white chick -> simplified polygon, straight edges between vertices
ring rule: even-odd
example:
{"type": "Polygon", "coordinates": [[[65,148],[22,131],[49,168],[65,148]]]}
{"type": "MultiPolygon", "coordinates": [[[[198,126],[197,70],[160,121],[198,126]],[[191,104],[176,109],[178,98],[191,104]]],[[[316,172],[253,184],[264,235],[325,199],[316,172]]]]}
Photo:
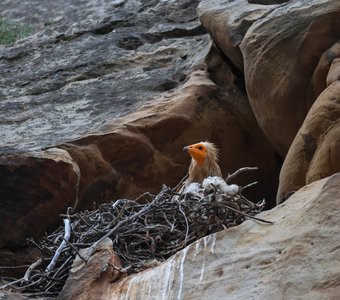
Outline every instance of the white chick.
{"type": "Polygon", "coordinates": [[[229,195],[233,195],[237,194],[239,190],[239,186],[234,184],[229,185],[225,182],[223,178],[216,176],[210,177],[212,176],[205,178],[202,184],[203,188],[206,190],[213,190],[216,188],[219,193],[227,194],[229,195]]]}
{"type": "Polygon", "coordinates": [[[188,194],[192,194],[192,195],[201,197],[203,192],[201,184],[197,183],[198,182],[193,182],[186,186],[183,192],[184,193],[188,194]]]}

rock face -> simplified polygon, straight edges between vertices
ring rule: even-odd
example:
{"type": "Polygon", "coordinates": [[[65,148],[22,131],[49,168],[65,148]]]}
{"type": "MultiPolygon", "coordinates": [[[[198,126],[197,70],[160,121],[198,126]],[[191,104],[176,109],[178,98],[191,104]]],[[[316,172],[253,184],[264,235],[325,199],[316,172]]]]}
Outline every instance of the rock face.
{"type": "MultiPolygon", "coordinates": [[[[284,203],[267,212],[261,213],[259,217],[274,221],[275,225],[262,225],[249,220],[240,225],[201,239],[186,248],[157,267],[123,279],[111,284],[103,279],[84,283],[85,286],[92,285],[94,292],[89,293],[85,288],[81,294],[74,293],[72,299],[208,299],[338,299],[340,295],[340,272],[338,265],[340,239],[338,233],[338,225],[340,221],[340,208],[338,204],[340,179],[340,173],[313,183],[301,189],[284,203]]],[[[72,286],[69,286],[68,295],[72,297],[72,286]]]]}
{"type": "Polygon", "coordinates": [[[36,28],[36,34],[11,46],[0,46],[0,67],[2,71],[0,82],[0,109],[7,114],[1,119],[0,150],[39,149],[74,139],[100,127],[108,121],[136,110],[140,105],[157,97],[164,91],[173,89],[185,80],[186,74],[195,59],[192,48],[196,54],[208,43],[208,38],[195,13],[196,1],[187,2],[183,0],[174,2],[158,1],[147,1],[143,3],[137,0],[121,1],[103,0],[99,5],[97,1],[59,0],[52,3],[42,3],[38,1],[2,1],[0,5],[1,15],[36,28]]]}
{"type": "MultiPolygon", "coordinates": [[[[184,176],[189,165],[189,158],[181,152],[184,145],[206,139],[216,143],[221,150],[221,165],[224,175],[242,166],[259,166],[259,172],[240,178],[239,184],[260,179],[259,187],[247,194],[256,201],[264,197],[270,205],[274,205],[279,169],[281,162],[272,146],[268,142],[257,124],[246,96],[243,84],[224,60],[220,51],[210,43],[210,39],[197,17],[195,11],[198,1],[102,1],[100,5],[95,1],[58,1],[52,3],[28,2],[3,1],[0,5],[2,15],[19,22],[27,23],[27,12],[31,11],[29,20],[37,30],[36,34],[11,46],[0,46],[0,63],[2,74],[0,81],[1,91],[0,109],[7,113],[0,121],[0,136],[3,168],[7,169],[8,152],[18,168],[5,174],[8,178],[1,187],[0,193],[10,187],[11,178],[21,178],[21,183],[31,177],[31,185],[20,184],[14,194],[7,193],[6,201],[14,203],[19,195],[26,195],[25,202],[35,203],[36,193],[32,188],[39,192],[44,190],[44,182],[35,175],[35,170],[27,168],[25,173],[19,172],[21,162],[26,167],[25,157],[30,156],[30,151],[37,153],[32,159],[32,165],[39,164],[44,167],[39,170],[41,179],[54,173],[48,166],[49,160],[43,161],[46,149],[56,146],[69,153],[80,169],[78,209],[92,207],[93,202],[99,203],[120,198],[133,198],[146,191],[158,192],[163,183],[173,186],[184,176]]],[[[41,217],[46,220],[45,228],[70,206],[68,195],[74,193],[69,190],[62,201],[58,200],[59,187],[55,186],[55,191],[49,190],[49,195],[40,194],[40,199],[47,198],[57,200],[52,217],[47,220],[45,211],[41,210],[41,217]]],[[[60,186],[69,186],[69,179],[57,176],[60,186]]],[[[12,216],[16,218],[23,212],[18,211],[12,216]]],[[[73,192],[79,182],[74,180],[73,192]]],[[[66,174],[70,166],[64,165],[66,174]]]]}
{"type": "Polygon", "coordinates": [[[285,199],[287,195],[292,193],[309,183],[340,171],[340,158],[339,154],[340,144],[340,81],[338,80],[330,84],[326,90],[320,95],[311,108],[291,147],[290,148],[281,170],[280,177],[280,183],[277,198],[278,203],[285,199]]]}
{"type": "MultiPolygon", "coordinates": [[[[182,149],[184,145],[209,138],[215,142],[221,150],[221,167],[225,175],[230,171],[246,165],[259,166],[261,172],[248,175],[255,180],[260,176],[261,180],[259,187],[251,196],[267,195],[267,200],[275,193],[276,179],[271,176],[278,170],[279,164],[275,153],[257,126],[249,105],[243,94],[233,84],[235,79],[230,69],[228,76],[225,73],[228,67],[221,59],[216,49],[212,48],[205,58],[188,77],[187,81],[175,91],[167,93],[159,104],[155,106],[144,107],[144,109],[119,120],[123,126],[108,125],[100,135],[89,135],[74,142],[61,145],[63,149],[67,150],[78,163],[82,173],[79,197],[81,206],[85,206],[96,196],[97,201],[102,202],[124,195],[131,198],[146,190],[154,192],[158,191],[163,182],[175,186],[187,171],[190,159],[183,154],[182,149]],[[248,147],[253,150],[250,154],[247,150],[248,147]],[[209,67],[214,70],[209,73],[209,67]]],[[[243,183],[250,178],[243,177],[243,183]]]]}
{"type": "MultiPolygon", "coordinates": [[[[306,92],[312,84],[318,86],[325,86],[325,76],[316,76],[319,59],[327,52],[330,53],[333,45],[337,42],[340,34],[340,2],[327,0],[301,1],[292,1],[276,5],[247,4],[246,0],[228,1],[201,1],[198,11],[202,22],[224,53],[241,72],[244,68],[244,73],[248,96],[254,113],[261,128],[276,150],[284,157],[288,150],[309,109],[322,90],[316,88],[316,93],[306,92]]],[[[256,4],[261,1],[251,1],[256,4]]]]}
{"type": "Polygon", "coordinates": [[[40,153],[20,156],[20,159],[14,155],[1,156],[0,177],[1,203],[2,208],[0,212],[0,248],[7,245],[25,245],[27,237],[37,237],[49,225],[59,221],[58,212],[66,211],[68,206],[76,207],[77,198],[77,189],[79,185],[79,170],[78,166],[65,150],[58,149],[51,149],[42,154],[40,153]]]}

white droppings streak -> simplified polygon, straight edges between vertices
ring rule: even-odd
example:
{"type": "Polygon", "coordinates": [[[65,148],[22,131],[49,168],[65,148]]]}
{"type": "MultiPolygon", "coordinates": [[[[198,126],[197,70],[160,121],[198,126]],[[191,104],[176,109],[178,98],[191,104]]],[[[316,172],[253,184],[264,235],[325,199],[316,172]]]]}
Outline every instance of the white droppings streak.
{"type": "Polygon", "coordinates": [[[195,242],[195,251],[193,255],[193,257],[194,259],[199,252],[200,250],[200,240],[199,240],[195,242]]]}
{"type": "Polygon", "coordinates": [[[182,297],[182,292],[184,280],[184,265],[187,253],[189,247],[186,247],[182,252],[182,256],[180,262],[180,264],[179,269],[180,267],[179,274],[179,285],[178,300],[180,300],[182,297]]]}
{"type": "Polygon", "coordinates": [[[160,299],[165,300],[166,300],[170,298],[170,287],[171,281],[170,283],[171,276],[173,272],[174,258],[174,256],[172,256],[170,260],[167,263],[167,267],[165,271],[164,277],[164,284],[165,284],[163,288],[162,298],[160,299]]]}
{"type": "Polygon", "coordinates": [[[200,282],[202,282],[205,269],[205,256],[204,254],[203,260],[200,276],[200,282]]]}
{"type": "Polygon", "coordinates": [[[216,241],[216,234],[214,234],[216,233],[212,234],[212,239],[210,252],[214,254],[216,241]]]}
{"type": "Polygon", "coordinates": [[[136,277],[132,277],[129,281],[128,288],[124,298],[124,300],[126,300],[130,299],[130,292],[133,285],[133,282],[135,278],[136,277]]]}
{"type": "Polygon", "coordinates": [[[148,285],[149,285],[148,294],[149,299],[151,299],[151,297],[152,293],[151,295],[152,289],[152,280],[149,280],[148,285]]]}

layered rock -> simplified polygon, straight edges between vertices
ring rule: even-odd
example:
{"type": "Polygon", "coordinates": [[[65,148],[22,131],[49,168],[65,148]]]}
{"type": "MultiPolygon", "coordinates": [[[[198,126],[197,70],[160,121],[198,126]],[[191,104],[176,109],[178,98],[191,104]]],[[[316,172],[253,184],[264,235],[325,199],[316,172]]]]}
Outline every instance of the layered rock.
{"type": "Polygon", "coordinates": [[[75,139],[92,130],[96,130],[108,121],[135,111],[141,105],[159,96],[162,92],[173,89],[183,81],[195,58],[192,52],[197,53],[208,44],[208,36],[196,17],[195,10],[198,1],[193,1],[188,4],[183,0],[172,3],[161,1],[150,1],[144,4],[134,0],[116,2],[107,0],[101,2],[76,0],[70,1],[59,0],[51,3],[12,1],[2,1],[0,5],[1,15],[36,28],[36,34],[10,46],[0,46],[0,65],[2,72],[0,80],[1,94],[0,109],[7,113],[0,121],[0,150],[6,151],[39,149],[75,139]]]}
{"type": "MultiPolygon", "coordinates": [[[[340,254],[339,249],[340,240],[337,226],[340,221],[339,197],[340,173],[313,183],[300,190],[284,203],[271,210],[260,214],[260,217],[276,222],[272,225],[264,225],[249,220],[240,225],[206,237],[190,245],[157,267],[119,280],[111,284],[105,276],[99,278],[95,275],[98,270],[94,271],[92,277],[88,275],[89,281],[82,281],[83,286],[92,286],[91,291],[85,289],[79,294],[78,283],[73,290],[72,284],[66,286],[63,293],[71,299],[211,299],[275,299],[279,298],[300,299],[337,299],[340,294],[340,273],[337,263],[340,254]]],[[[112,256],[108,255],[106,259],[108,263],[112,256]]]]}

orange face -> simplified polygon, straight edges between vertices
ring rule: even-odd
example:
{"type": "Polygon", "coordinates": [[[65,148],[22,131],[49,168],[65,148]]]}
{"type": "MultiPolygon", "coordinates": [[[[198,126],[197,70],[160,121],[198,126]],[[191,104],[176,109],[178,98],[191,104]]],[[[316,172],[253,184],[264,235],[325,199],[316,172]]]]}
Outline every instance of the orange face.
{"type": "Polygon", "coordinates": [[[198,143],[194,144],[184,147],[183,150],[188,152],[195,161],[200,165],[202,165],[207,155],[207,151],[206,146],[202,143],[198,143]]]}

